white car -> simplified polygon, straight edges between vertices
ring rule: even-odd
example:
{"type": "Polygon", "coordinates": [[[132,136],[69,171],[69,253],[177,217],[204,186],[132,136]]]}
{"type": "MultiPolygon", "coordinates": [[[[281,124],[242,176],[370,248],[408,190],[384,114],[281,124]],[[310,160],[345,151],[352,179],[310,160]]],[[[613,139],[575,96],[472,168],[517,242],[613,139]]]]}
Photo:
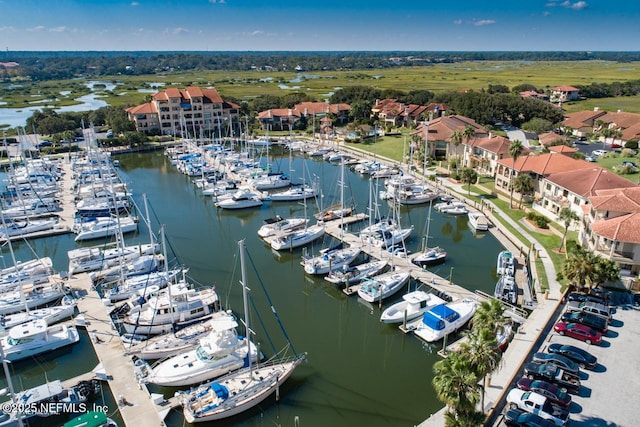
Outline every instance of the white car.
{"type": "Polygon", "coordinates": [[[562,426],[566,425],[570,413],[557,405],[553,404],[543,395],[530,391],[524,391],[517,388],[510,390],[507,396],[507,402],[511,409],[520,409],[551,421],[557,426],[562,426]]]}
{"type": "Polygon", "coordinates": [[[597,150],[593,150],[591,154],[592,156],[597,157],[602,156],[607,154],[607,152],[608,151],[599,149],[597,150]]]}

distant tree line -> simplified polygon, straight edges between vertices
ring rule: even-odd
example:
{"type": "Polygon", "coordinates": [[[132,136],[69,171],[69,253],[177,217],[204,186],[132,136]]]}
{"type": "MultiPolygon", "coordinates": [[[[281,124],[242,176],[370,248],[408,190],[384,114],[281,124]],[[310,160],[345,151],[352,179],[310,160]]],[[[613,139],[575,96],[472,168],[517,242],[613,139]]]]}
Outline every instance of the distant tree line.
{"type": "Polygon", "coordinates": [[[104,76],[121,74],[146,75],[173,70],[238,70],[263,69],[313,71],[336,70],[379,69],[401,66],[427,66],[437,63],[446,63],[466,61],[566,61],[599,60],[630,62],[640,60],[640,52],[412,52],[408,51],[386,52],[344,52],[340,51],[322,52],[205,52],[192,51],[158,52],[154,51],[126,52],[77,52],[67,51],[49,52],[18,51],[5,53],[3,60],[19,62],[20,67],[8,68],[0,67],[2,78],[28,77],[36,81],[63,79],[89,75],[104,76]]]}
{"type": "Polygon", "coordinates": [[[576,86],[580,91],[580,96],[588,98],[598,98],[624,96],[632,96],[640,94],[640,80],[632,80],[632,81],[604,83],[599,83],[595,82],[589,85],[576,86]]]}

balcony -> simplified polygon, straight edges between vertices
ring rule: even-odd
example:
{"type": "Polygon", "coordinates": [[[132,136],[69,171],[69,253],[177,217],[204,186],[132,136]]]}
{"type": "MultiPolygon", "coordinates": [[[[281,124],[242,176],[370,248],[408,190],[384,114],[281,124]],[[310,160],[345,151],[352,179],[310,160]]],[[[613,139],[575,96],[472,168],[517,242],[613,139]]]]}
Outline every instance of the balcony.
{"type": "Polygon", "coordinates": [[[545,191],[542,196],[543,198],[552,202],[560,206],[569,206],[569,202],[567,198],[563,196],[557,196],[545,191]]]}

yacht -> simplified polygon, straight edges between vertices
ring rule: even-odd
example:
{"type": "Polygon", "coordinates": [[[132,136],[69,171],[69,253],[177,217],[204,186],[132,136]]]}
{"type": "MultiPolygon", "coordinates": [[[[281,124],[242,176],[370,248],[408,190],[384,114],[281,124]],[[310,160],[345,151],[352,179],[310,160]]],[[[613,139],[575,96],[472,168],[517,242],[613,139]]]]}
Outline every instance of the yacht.
{"type": "Polygon", "coordinates": [[[18,289],[0,294],[0,315],[16,313],[26,309],[33,309],[53,302],[65,296],[64,290],[60,284],[55,283],[52,285],[47,284],[35,285],[30,283],[21,285],[18,289]]]}
{"type": "Polygon", "coordinates": [[[281,173],[273,173],[254,179],[253,184],[254,188],[259,191],[263,191],[272,190],[289,187],[291,184],[291,180],[289,176],[285,174],[281,173]]]}
{"type": "Polygon", "coordinates": [[[317,193],[316,190],[311,187],[307,186],[303,186],[301,187],[293,187],[285,191],[270,194],[270,199],[273,201],[279,201],[283,202],[303,200],[311,198],[316,197],[317,193]]]}
{"type": "Polygon", "coordinates": [[[437,305],[446,303],[443,299],[431,293],[420,290],[415,290],[403,295],[402,300],[393,304],[384,310],[381,315],[380,321],[384,323],[399,323],[411,321],[437,305]]]}
{"type": "Polygon", "coordinates": [[[110,268],[120,264],[123,261],[128,262],[144,255],[149,255],[159,252],[159,244],[143,244],[130,246],[105,248],[103,245],[93,247],[79,248],[71,250],[67,253],[69,260],[68,270],[70,275],[77,273],[88,272],[110,268]]]}
{"type": "Polygon", "coordinates": [[[275,217],[264,220],[264,224],[259,228],[258,233],[259,237],[266,238],[277,234],[286,233],[303,228],[306,226],[309,220],[306,218],[290,218],[286,219],[277,214],[275,217]]]}
{"type": "Polygon", "coordinates": [[[285,250],[289,250],[306,245],[324,236],[325,232],[324,226],[320,225],[315,225],[281,235],[276,235],[269,238],[269,242],[272,249],[278,251],[285,250]]]}
{"type": "Polygon", "coordinates": [[[515,260],[513,255],[509,250],[504,250],[499,253],[497,260],[497,275],[506,275],[515,276],[515,260]]]}
{"type": "Polygon", "coordinates": [[[408,324],[408,329],[413,331],[416,336],[427,342],[433,342],[442,339],[444,336],[455,332],[464,326],[466,322],[470,320],[477,308],[477,304],[474,299],[466,298],[461,301],[438,305],[423,314],[421,318],[415,320],[408,324]]]}
{"type": "Polygon", "coordinates": [[[125,300],[133,296],[146,289],[150,289],[159,290],[167,287],[182,271],[180,268],[179,269],[164,271],[159,272],[157,271],[146,274],[138,275],[125,279],[124,282],[117,284],[110,289],[106,290],[102,299],[107,304],[125,300]]]}
{"type": "Polygon", "coordinates": [[[346,266],[341,269],[332,270],[324,279],[339,286],[348,286],[356,284],[367,278],[380,274],[386,267],[388,263],[386,260],[374,260],[354,266],[346,266]]]}
{"type": "Polygon", "coordinates": [[[219,200],[215,203],[215,206],[224,209],[241,209],[261,206],[263,202],[261,197],[258,193],[254,192],[247,188],[242,188],[235,192],[231,197],[219,200]]]}
{"type": "Polygon", "coordinates": [[[436,247],[427,248],[418,254],[412,259],[412,263],[421,267],[429,266],[444,262],[446,259],[447,254],[445,250],[438,246],[436,247]]]}
{"type": "Polygon", "coordinates": [[[303,257],[302,264],[306,273],[314,275],[321,275],[326,274],[333,270],[341,269],[345,266],[347,266],[356,259],[361,252],[361,248],[353,247],[344,248],[340,245],[338,248],[330,249],[323,251],[319,256],[313,257],[303,257]]]}
{"type": "Polygon", "coordinates": [[[514,305],[517,304],[518,292],[518,287],[514,277],[509,275],[501,275],[498,280],[494,292],[494,297],[502,301],[504,301],[514,305]]]}
{"type": "Polygon", "coordinates": [[[28,220],[20,221],[16,220],[5,226],[0,229],[0,239],[4,239],[4,240],[15,237],[29,235],[27,234],[53,229],[58,223],[57,218],[46,218],[48,219],[28,220]]]}
{"type": "Polygon", "coordinates": [[[8,361],[13,362],[34,356],[79,342],[79,335],[75,326],[58,325],[48,326],[46,322],[42,319],[18,325],[10,329],[8,335],[0,339],[5,358],[8,361]]]}
{"type": "Polygon", "coordinates": [[[236,329],[239,325],[233,318],[224,325],[219,323],[216,329],[212,330],[209,334],[201,339],[199,344],[196,348],[169,358],[152,367],[147,364],[138,363],[138,369],[143,373],[139,378],[144,382],[162,386],[176,387],[197,384],[220,376],[249,365],[246,360],[249,356],[255,364],[258,359],[257,347],[252,343],[248,343],[248,338],[239,336],[236,329]]]}
{"type": "Polygon", "coordinates": [[[468,217],[469,223],[474,230],[479,231],[487,231],[489,227],[489,221],[485,215],[481,213],[477,212],[469,212],[468,217]]]}
{"type": "Polygon", "coordinates": [[[411,276],[409,270],[404,270],[398,271],[392,270],[388,272],[368,279],[365,279],[363,284],[358,290],[358,296],[367,302],[372,303],[383,300],[393,295],[409,282],[411,276]]]}
{"type": "Polygon", "coordinates": [[[83,221],[75,226],[74,232],[76,233],[75,242],[113,236],[120,232],[125,233],[136,231],[138,226],[136,217],[128,216],[124,217],[98,217],[88,221],[83,221]]]}
{"type": "Polygon", "coordinates": [[[70,296],[64,296],[59,304],[42,308],[32,310],[17,312],[12,314],[0,315],[0,330],[8,330],[13,327],[18,325],[36,320],[43,320],[50,326],[63,320],[72,317],[75,313],[77,302],[70,296]]]}
{"type": "Polygon", "coordinates": [[[170,332],[175,329],[208,319],[214,312],[219,311],[220,305],[218,296],[214,288],[208,288],[197,291],[189,287],[185,281],[172,285],[158,294],[151,297],[141,305],[133,306],[123,319],[123,325],[127,333],[147,335],[155,335],[170,332]]]}

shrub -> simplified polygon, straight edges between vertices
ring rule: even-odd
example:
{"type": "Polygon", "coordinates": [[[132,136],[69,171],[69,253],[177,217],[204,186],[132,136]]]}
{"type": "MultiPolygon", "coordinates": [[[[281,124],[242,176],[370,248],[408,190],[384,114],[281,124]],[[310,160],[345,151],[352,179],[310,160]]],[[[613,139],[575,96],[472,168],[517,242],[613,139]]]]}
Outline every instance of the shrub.
{"type": "Polygon", "coordinates": [[[631,141],[627,141],[624,145],[624,148],[633,149],[638,149],[638,141],[636,140],[629,140],[631,141]]]}
{"type": "Polygon", "coordinates": [[[544,228],[544,229],[548,228],[549,220],[545,217],[535,212],[528,212],[526,216],[527,219],[535,223],[538,228],[544,228]]]}
{"type": "Polygon", "coordinates": [[[634,157],[636,153],[634,149],[628,148],[624,148],[621,152],[621,157],[634,157]]]}

